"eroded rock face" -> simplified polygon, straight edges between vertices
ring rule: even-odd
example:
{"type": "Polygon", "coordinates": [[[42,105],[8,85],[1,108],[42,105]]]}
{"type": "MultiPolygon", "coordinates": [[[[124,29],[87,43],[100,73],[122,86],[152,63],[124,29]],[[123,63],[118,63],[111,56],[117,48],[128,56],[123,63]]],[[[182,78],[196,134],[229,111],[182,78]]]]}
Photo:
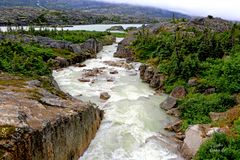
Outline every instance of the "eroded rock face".
{"type": "Polygon", "coordinates": [[[64,94],[59,94],[55,95],[44,89],[39,87],[40,86],[38,81],[34,81],[28,82],[21,78],[6,76],[3,73],[0,77],[0,118],[0,159],[21,160],[55,160],[78,159],[86,149],[90,143],[92,138],[94,137],[103,117],[103,112],[97,108],[92,104],[82,102],[64,94]]]}

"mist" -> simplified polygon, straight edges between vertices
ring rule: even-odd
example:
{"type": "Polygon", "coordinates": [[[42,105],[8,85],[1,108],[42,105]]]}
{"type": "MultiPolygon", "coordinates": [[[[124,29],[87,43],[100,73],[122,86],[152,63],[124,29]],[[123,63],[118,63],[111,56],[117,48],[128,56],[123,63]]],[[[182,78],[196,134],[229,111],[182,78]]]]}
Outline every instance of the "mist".
{"type": "Polygon", "coordinates": [[[227,0],[229,1],[221,0],[143,0],[139,1],[133,0],[97,0],[100,1],[118,3],[124,3],[136,5],[147,6],[153,7],[175,11],[187,14],[193,16],[203,16],[212,15],[215,17],[220,17],[225,19],[234,20],[240,20],[240,2],[236,0],[227,0]]]}

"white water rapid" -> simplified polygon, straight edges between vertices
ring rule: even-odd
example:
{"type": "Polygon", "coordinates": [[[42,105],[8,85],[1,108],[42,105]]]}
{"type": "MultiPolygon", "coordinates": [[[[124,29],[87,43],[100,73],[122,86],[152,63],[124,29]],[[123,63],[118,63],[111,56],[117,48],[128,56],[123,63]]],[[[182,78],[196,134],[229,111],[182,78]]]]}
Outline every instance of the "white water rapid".
{"type": "MultiPolygon", "coordinates": [[[[62,90],[83,101],[90,101],[97,104],[102,109],[105,111],[104,118],[98,131],[95,138],[92,141],[89,147],[80,160],[164,160],[183,159],[177,154],[176,145],[169,141],[163,134],[168,135],[170,134],[164,131],[164,126],[175,119],[167,115],[164,111],[160,109],[159,104],[167,97],[154,94],[154,90],[140,80],[138,71],[139,63],[127,64],[124,59],[114,58],[113,55],[117,48],[117,43],[109,46],[104,46],[103,50],[97,55],[97,58],[84,61],[85,67],[75,67],[71,66],[60,71],[54,71],[53,75],[62,90]],[[99,70],[96,76],[84,77],[84,74],[94,68],[98,68],[99,70]],[[100,94],[103,92],[107,92],[111,97],[106,101],[100,99],[100,94]],[[80,78],[87,78],[91,82],[79,82],[80,78]],[[111,71],[118,71],[114,74],[110,74],[111,71]],[[130,69],[132,65],[134,67],[130,69]]],[[[117,39],[118,43],[121,39],[117,39]]]]}

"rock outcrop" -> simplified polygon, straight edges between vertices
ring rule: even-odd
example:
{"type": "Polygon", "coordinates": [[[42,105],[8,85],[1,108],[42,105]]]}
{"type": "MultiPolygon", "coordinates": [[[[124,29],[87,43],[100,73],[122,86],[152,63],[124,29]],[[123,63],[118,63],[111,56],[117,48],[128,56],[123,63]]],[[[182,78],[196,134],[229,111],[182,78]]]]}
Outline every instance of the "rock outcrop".
{"type": "Polygon", "coordinates": [[[215,128],[211,128],[211,126],[206,124],[199,124],[191,126],[186,130],[185,135],[185,136],[182,147],[181,146],[181,151],[183,155],[186,159],[190,159],[196,154],[199,149],[201,145],[202,144],[208,139],[215,133],[217,132],[221,132],[221,129],[219,128],[213,127],[215,128]]]}
{"type": "Polygon", "coordinates": [[[114,56],[120,58],[126,58],[126,59],[131,61],[134,60],[134,53],[130,47],[131,43],[136,39],[132,36],[129,36],[127,37],[118,44],[118,47],[116,53],[114,53],[114,56]]]}
{"type": "Polygon", "coordinates": [[[109,31],[125,31],[125,29],[121,26],[113,26],[108,29],[106,30],[109,31]]]}
{"type": "Polygon", "coordinates": [[[46,37],[37,36],[25,35],[0,35],[0,41],[6,40],[15,42],[32,43],[36,43],[43,46],[58,49],[62,49],[69,50],[73,54],[70,59],[69,57],[68,59],[61,57],[55,57],[54,59],[50,59],[49,62],[52,66],[53,69],[57,69],[69,66],[78,63],[82,62],[90,58],[94,58],[98,52],[102,50],[103,46],[103,44],[95,39],[90,39],[85,42],[81,44],[75,44],[71,42],[66,41],[56,40],[46,37]]]}
{"type": "Polygon", "coordinates": [[[79,101],[59,91],[54,91],[54,94],[43,88],[41,82],[37,80],[29,81],[22,78],[2,73],[0,76],[0,118],[0,159],[17,160],[65,160],[69,159],[76,160],[82,155],[90,143],[100,125],[103,115],[103,111],[100,110],[92,104],[79,101]]]}

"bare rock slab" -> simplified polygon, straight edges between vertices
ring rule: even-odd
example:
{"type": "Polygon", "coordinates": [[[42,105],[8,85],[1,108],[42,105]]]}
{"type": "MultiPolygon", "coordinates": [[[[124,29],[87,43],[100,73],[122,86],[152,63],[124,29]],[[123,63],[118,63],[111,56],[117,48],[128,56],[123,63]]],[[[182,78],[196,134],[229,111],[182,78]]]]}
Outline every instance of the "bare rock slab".
{"type": "Polygon", "coordinates": [[[167,110],[167,111],[172,109],[176,107],[177,99],[173,97],[169,96],[168,96],[166,100],[160,104],[160,107],[165,110],[167,110]]]}

